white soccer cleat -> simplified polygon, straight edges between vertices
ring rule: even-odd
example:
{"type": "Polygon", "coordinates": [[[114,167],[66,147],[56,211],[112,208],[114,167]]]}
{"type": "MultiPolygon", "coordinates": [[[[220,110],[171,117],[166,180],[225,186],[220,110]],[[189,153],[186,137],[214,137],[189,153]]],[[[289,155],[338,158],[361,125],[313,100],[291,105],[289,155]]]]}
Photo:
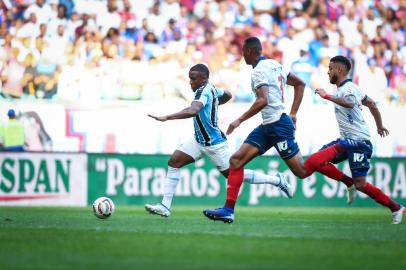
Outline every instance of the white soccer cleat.
{"type": "Polygon", "coordinates": [[[402,223],[402,220],[404,215],[406,211],[405,207],[401,206],[401,207],[398,211],[394,212],[392,212],[392,224],[398,224],[402,223]]]}
{"type": "Polygon", "coordinates": [[[357,190],[355,186],[356,185],[352,185],[349,187],[347,187],[347,204],[350,205],[351,205],[353,201],[354,201],[357,194],[357,190]]]}
{"type": "Polygon", "coordinates": [[[278,173],[276,174],[278,178],[279,176],[280,181],[278,185],[276,186],[280,188],[280,189],[288,198],[292,198],[293,196],[293,194],[291,186],[286,180],[283,174],[278,172],[278,173]]]}
{"type": "Polygon", "coordinates": [[[145,204],[145,209],[150,213],[155,215],[159,215],[163,217],[169,217],[171,213],[169,209],[161,203],[153,205],[149,204],[145,204]]]}

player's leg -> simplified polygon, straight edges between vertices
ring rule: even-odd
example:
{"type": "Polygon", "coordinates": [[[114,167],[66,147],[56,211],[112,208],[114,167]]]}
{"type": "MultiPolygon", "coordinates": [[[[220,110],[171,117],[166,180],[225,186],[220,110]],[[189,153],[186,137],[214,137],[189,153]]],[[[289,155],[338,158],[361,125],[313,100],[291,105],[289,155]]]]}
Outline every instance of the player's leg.
{"type": "Polygon", "coordinates": [[[167,175],[164,181],[164,185],[163,196],[161,203],[157,204],[146,204],[145,208],[148,212],[162,216],[167,217],[171,214],[170,210],[172,202],[173,197],[180,179],[180,169],[186,165],[194,162],[201,157],[202,153],[199,145],[193,138],[188,141],[180,146],[171,156],[168,162],[168,166],[167,175]]]}
{"type": "Polygon", "coordinates": [[[378,188],[375,186],[367,182],[366,179],[367,174],[370,168],[370,160],[372,153],[372,144],[368,141],[364,141],[367,143],[357,143],[355,147],[351,148],[348,153],[349,163],[352,175],[357,189],[367,195],[378,203],[390,209],[391,213],[392,211],[393,224],[398,224],[402,222],[403,215],[405,210],[405,208],[396,202],[391,199],[378,188]]]}
{"type": "MultiPolygon", "coordinates": [[[[356,196],[356,190],[353,179],[346,175],[332,164],[328,163],[322,166],[318,166],[315,170],[326,176],[337,181],[340,181],[346,184],[348,192],[347,195],[347,204],[351,204],[356,196]]],[[[311,175],[308,171],[304,165],[303,159],[301,154],[299,151],[295,156],[285,161],[290,170],[298,177],[303,179],[311,175]]]]}
{"type": "Polygon", "coordinates": [[[267,151],[271,146],[271,145],[265,134],[265,129],[263,125],[260,125],[252,131],[238,151],[231,156],[230,161],[230,166],[227,183],[227,195],[224,207],[212,210],[207,209],[203,211],[203,214],[210,219],[223,221],[227,223],[232,223],[234,220],[234,209],[240,188],[244,178],[244,165],[257,156],[267,151]]]}
{"type": "Polygon", "coordinates": [[[230,158],[230,169],[228,178],[227,189],[227,196],[225,206],[226,207],[234,209],[235,203],[236,203],[239,191],[244,178],[244,165],[260,154],[260,150],[252,145],[247,143],[244,143],[237,152],[233,154],[230,158]]]}
{"type": "Polygon", "coordinates": [[[357,189],[367,195],[378,203],[385,207],[389,208],[392,213],[392,224],[399,224],[402,222],[403,216],[405,212],[405,208],[396,202],[391,199],[378,188],[375,186],[367,182],[365,176],[361,176],[359,177],[354,177],[355,185],[357,189]]]}
{"type": "Polygon", "coordinates": [[[306,160],[305,164],[306,170],[310,173],[317,171],[330,178],[334,180],[339,181],[343,183],[347,186],[347,204],[351,204],[355,198],[357,190],[356,190],[353,179],[345,174],[331,163],[337,164],[347,159],[348,155],[346,145],[343,145],[342,140],[336,140],[325,145],[317,152],[312,155],[306,160]]]}
{"type": "MultiPolygon", "coordinates": [[[[284,193],[287,197],[291,198],[292,196],[290,186],[287,182],[283,175],[279,172],[274,175],[270,175],[258,172],[248,169],[244,169],[243,182],[253,184],[270,184],[279,187],[284,193]]],[[[219,144],[211,146],[204,147],[202,151],[212,161],[226,179],[228,178],[229,172],[229,165],[230,155],[227,141],[219,144]]]]}
{"type": "Polygon", "coordinates": [[[347,186],[347,204],[352,204],[352,203],[355,199],[357,192],[357,190],[354,184],[354,179],[353,179],[345,174],[341,171],[335,166],[331,163],[329,163],[317,169],[317,171],[334,180],[339,181],[343,183],[347,186]]]}
{"type": "Polygon", "coordinates": [[[204,215],[210,219],[214,220],[218,220],[222,221],[226,223],[232,223],[234,220],[234,209],[237,199],[240,188],[243,181],[244,175],[244,170],[243,166],[254,158],[260,154],[259,149],[255,147],[250,144],[244,143],[237,152],[232,155],[230,159],[230,167],[228,175],[227,185],[227,189],[226,202],[224,207],[212,210],[206,209],[203,212],[204,215]]]}
{"type": "Polygon", "coordinates": [[[184,152],[180,150],[175,150],[175,151],[170,158],[168,162],[168,166],[167,175],[164,181],[163,199],[161,203],[169,209],[171,208],[172,200],[173,196],[175,192],[180,179],[180,169],[186,165],[195,162],[196,158],[198,158],[197,151],[196,155],[191,153],[193,156],[184,152]]]}
{"type": "Polygon", "coordinates": [[[266,174],[249,169],[244,169],[244,177],[243,181],[246,183],[253,184],[269,184],[277,187],[282,191],[284,196],[291,198],[293,197],[293,190],[292,192],[291,186],[287,181],[282,173],[278,172],[276,174],[272,175],[266,174]]]}
{"type": "Polygon", "coordinates": [[[351,204],[355,197],[356,191],[352,178],[346,175],[339,170],[332,164],[329,162],[335,163],[339,163],[347,158],[347,152],[344,146],[340,145],[339,140],[337,140],[325,145],[317,152],[312,155],[304,162],[300,152],[296,155],[289,159],[284,159],[286,163],[292,172],[297,176],[303,179],[309,176],[316,171],[317,171],[330,178],[335,180],[340,181],[346,184],[348,190],[347,197],[347,203],[351,204]]]}
{"type": "MultiPolygon", "coordinates": [[[[345,147],[336,141],[334,141],[322,147],[322,149],[308,157],[304,163],[305,168],[309,175],[313,174],[315,170],[316,171],[319,171],[324,166],[336,159],[341,155],[345,158],[347,157],[345,156],[344,156],[346,151],[345,147]]],[[[324,171],[328,173],[329,172],[328,167],[323,170],[324,171]]]]}

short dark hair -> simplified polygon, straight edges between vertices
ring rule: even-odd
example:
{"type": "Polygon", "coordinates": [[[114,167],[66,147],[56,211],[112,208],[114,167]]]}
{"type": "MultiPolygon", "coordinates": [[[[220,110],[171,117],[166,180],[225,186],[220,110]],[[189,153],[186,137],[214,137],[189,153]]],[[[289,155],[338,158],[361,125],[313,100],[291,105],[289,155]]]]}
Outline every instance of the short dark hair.
{"type": "Polygon", "coordinates": [[[330,62],[337,63],[344,65],[348,73],[350,71],[352,66],[350,60],[347,58],[343,56],[339,55],[340,56],[336,56],[330,59],[330,62]]]}
{"type": "Polygon", "coordinates": [[[190,70],[191,71],[196,71],[202,73],[207,77],[205,78],[209,78],[209,70],[207,66],[203,64],[197,64],[193,66],[190,70]]]}
{"type": "Polygon", "coordinates": [[[262,46],[260,40],[256,37],[250,37],[246,39],[245,38],[244,45],[247,48],[254,48],[257,52],[261,53],[262,51],[262,46]]]}

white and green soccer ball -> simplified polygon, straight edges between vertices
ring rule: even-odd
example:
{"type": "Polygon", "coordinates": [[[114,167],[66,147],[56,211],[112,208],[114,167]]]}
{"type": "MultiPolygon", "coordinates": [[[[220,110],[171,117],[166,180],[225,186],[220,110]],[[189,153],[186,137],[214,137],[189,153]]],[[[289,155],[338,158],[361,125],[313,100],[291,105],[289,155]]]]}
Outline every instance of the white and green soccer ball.
{"type": "Polygon", "coordinates": [[[102,219],[106,219],[110,217],[111,217],[114,212],[115,208],[115,206],[113,202],[110,198],[106,197],[98,197],[94,202],[92,206],[94,215],[99,218],[102,219]]]}

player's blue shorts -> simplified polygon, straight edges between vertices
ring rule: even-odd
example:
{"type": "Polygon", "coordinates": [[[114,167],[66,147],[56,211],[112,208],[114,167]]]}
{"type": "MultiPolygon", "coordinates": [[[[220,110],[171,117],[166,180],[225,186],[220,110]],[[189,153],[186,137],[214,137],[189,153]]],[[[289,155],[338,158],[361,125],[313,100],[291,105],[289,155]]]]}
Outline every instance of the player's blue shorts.
{"type": "Polygon", "coordinates": [[[335,164],[339,163],[347,159],[348,159],[351,171],[353,177],[359,177],[366,176],[370,167],[370,159],[372,155],[373,147],[369,140],[362,140],[342,139],[338,139],[325,145],[320,149],[322,149],[335,144],[340,144],[344,146],[346,150],[346,152],[341,153],[336,156],[331,162],[335,164]]]}
{"type": "Polygon", "coordinates": [[[300,150],[298,145],[295,139],[295,128],[293,122],[289,116],[283,113],[281,117],[277,122],[265,125],[260,125],[252,131],[244,142],[254,146],[258,148],[261,155],[270,149],[270,148],[275,147],[282,159],[287,160],[291,158],[297,154],[300,150]]]}

